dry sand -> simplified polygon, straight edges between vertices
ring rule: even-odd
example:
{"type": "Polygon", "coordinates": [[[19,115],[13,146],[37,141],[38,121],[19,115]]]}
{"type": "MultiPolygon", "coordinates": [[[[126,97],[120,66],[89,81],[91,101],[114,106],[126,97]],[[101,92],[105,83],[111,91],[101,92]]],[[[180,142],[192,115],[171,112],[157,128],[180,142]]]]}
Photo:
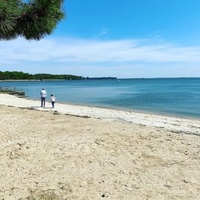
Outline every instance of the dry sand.
{"type": "Polygon", "coordinates": [[[14,97],[0,93],[0,200],[15,200],[19,199],[26,200],[50,199],[63,200],[97,200],[101,199],[114,200],[162,200],[169,199],[200,200],[200,121],[196,120],[162,116],[139,113],[69,105],[55,103],[56,108],[52,110],[49,103],[45,109],[38,106],[41,102],[14,97]]]}

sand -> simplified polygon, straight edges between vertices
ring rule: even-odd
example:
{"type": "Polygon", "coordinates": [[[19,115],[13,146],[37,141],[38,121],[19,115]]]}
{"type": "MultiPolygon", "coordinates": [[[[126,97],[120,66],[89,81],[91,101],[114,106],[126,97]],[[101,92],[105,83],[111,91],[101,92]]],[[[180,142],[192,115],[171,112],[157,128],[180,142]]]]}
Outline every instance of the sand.
{"type": "Polygon", "coordinates": [[[0,95],[0,200],[32,199],[85,200],[96,200],[100,199],[115,200],[137,200],[150,199],[154,200],[177,199],[193,200],[200,199],[200,120],[154,115],[141,113],[62,104],[56,103],[55,109],[51,109],[49,102],[46,108],[40,108],[40,102],[3,94],[0,95]]]}

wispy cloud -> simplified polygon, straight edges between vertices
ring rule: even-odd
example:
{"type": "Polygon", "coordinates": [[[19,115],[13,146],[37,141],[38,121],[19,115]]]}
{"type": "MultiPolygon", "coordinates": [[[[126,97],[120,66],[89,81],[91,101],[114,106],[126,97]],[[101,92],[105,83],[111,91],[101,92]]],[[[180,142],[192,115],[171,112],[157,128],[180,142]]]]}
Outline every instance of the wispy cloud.
{"type": "Polygon", "coordinates": [[[107,28],[102,28],[102,29],[99,34],[96,35],[95,38],[101,38],[107,35],[108,35],[109,31],[109,29],[107,28]]]}
{"type": "MultiPolygon", "coordinates": [[[[21,38],[11,41],[0,41],[0,62],[1,70],[11,69],[11,68],[23,71],[33,72],[37,73],[43,71],[51,73],[55,73],[55,68],[57,73],[68,73],[68,71],[72,73],[82,75],[82,73],[89,76],[92,75],[100,76],[105,74],[105,72],[109,75],[121,75],[129,77],[132,69],[132,76],[136,68],[141,72],[145,72],[147,77],[149,68],[151,68],[150,75],[154,71],[155,74],[162,70],[169,72],[166,74],[178,74],[177,70],[182,66],[185,71],[190,65],[190,71],[195,70],[200,64],[200,47],[190,46],[180,46],[173,44],[155,41],[155,40],[96,40],[89,40],[77,38],[72,38],[44,39],[38,42],[32,41],[27,41],[21,38]],[[124,70],[125,68],[127,71],[127,76],[124,70]]],[[[200,71],[198,75],[200,77],[200,71]]]]}

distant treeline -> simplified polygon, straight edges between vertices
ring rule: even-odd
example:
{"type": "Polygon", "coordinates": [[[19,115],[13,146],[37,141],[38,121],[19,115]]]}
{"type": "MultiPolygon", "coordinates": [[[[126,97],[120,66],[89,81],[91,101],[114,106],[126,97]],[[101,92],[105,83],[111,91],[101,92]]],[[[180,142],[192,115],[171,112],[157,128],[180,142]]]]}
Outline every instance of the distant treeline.
{"type": "Polygon", "coordinates": [[[43,73],[39,74],[32,74],[21,72],[15,71],[9,72],[11,71],[6,71],[4,72],[0,71],[0,80],[43,80],[48,79],[69,80],[78,80],[85,79],[81,76],[79,76],[64,74],[57,75],[51,74],[47,74],[43,73]]]}
{"type": "Polygon", "coordinates": [[[32,74],[26,73],[19,71],[6,71],[4,72],[0,71],[0,80],[75,80],[92,79],[118,79],[115,77],[85,77],[73,75],[63,74],[58,75],[54,74],[47,74],[43,73],[37,74],[32,74]]]}
{"type": "Polygon", "coordinates": [[[95,80],[98,79],[96,80],[103,79],[117,79],[117,77],[85,77],[87,78],[82,78],[85,79],[95,80]]]}

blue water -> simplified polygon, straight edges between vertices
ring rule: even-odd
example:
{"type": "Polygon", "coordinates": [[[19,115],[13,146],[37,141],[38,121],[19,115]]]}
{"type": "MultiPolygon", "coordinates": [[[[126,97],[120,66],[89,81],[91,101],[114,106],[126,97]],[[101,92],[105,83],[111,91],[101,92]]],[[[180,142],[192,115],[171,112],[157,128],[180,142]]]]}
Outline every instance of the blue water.
{"type": "Polygon", "coordinates": [[[40,98],[39,94],[41,89],[45,87],[50,97],[50,94],[54,94],[57,98],[57,102],[74,104],[96,106],[100,107],[115,108],[125,110],[135,110],[143,112],[157,113],[161,114],[185,117],[195,117],[200,118],[200,78],[161,78],[159,79],[120,79],[98,80],[61,81],[40,81],[20,82],[0,82],[0,86],[16,86],[16,90],[23,90],[26,94],[27,98],[35,99],[39,100],[40,98]]]}

